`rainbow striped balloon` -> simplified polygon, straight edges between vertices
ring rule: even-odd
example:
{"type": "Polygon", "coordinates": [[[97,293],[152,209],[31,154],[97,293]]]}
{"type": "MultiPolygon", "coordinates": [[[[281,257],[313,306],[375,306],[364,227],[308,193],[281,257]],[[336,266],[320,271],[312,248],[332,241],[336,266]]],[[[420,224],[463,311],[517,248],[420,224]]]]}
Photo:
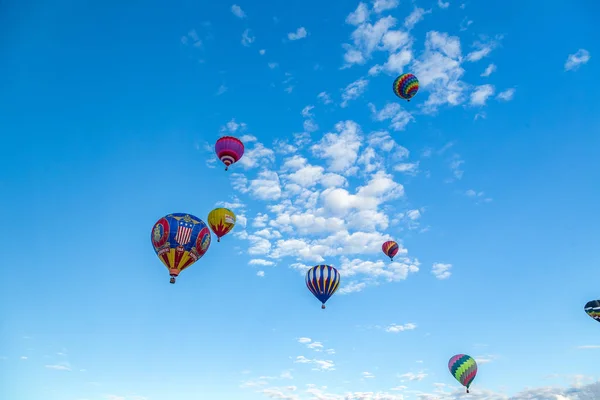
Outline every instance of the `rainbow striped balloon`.
{"type": "Polygon", "coordinates": [[[475,360],[471,357],[467,355],[463,354],[459,354],[454,356],[449,360],[448,367],[449,370],[456,380],[466,387],[466,392],[469,393],[469,388],[477,373],[477,365],[475,360]]]}
{"type": "Polygon", "coordinates": [[[393,90],[395,94],[399,97],[408,101],[415,96],[419,89],[419,82],[415,75],[408,73],[403,74],[396,78],[393,84],[393,90]]]}

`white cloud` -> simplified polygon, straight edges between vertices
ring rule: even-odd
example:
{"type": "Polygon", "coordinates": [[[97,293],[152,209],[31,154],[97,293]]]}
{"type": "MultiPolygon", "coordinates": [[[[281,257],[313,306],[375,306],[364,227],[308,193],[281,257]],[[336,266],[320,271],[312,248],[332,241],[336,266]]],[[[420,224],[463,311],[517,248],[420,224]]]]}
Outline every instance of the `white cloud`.
{"type": "Polygon", "coordinates": [[[476,50],[472,51],[466,56],[466,60],[470,62],[475,62],[480,60],[489,55],[499,44],[499,39],[501,39],[501,35],[495,39],[482,42],[478,41],[473,44],[473,46],[476,50]]]}
{"type": "Polygon", "coordinates": [[[405,19],[404,25],[406,29],[411,30],[416,24],[422,20],[426,14],[430,14],[432,12],[431,10],[427,10],[427,11],[422,8],[415,8],[411,14],[405,19]]]}
{"type": "Polygon", "coordinates": [[[317,98],[323,102],[324,104],[328,104],[332,103],[332,101],[330,95],[326,92],[320,92],[317,96],[317,98]]]}
{"type": "Polygon", "coordinates": [[[421,372],[417,373],[409,372],[399,376],[399,379],[400,377],[402,381],[408,380],[409,381],[421,381],[426,378],[428,374],[421,372]]]}
{"type": "Polygon", "coordinates": [[[227,90],[228,88],[224,85],[220,85],[216,93],[217,96],[224,94],[227,90]]]}
{"type": "Polygon", "coordinates": [[[468,85],[461,81],[464,71],[462,67],[461,47],[459,38],[435,31],[431,31],[426,34],[425,51],[413,64],[414,73],[419,77],[420,86],[431,93],[422,106],[425,113],[435,113],[440,106],[447,104],[453,106],[461,104],[465,99],[465,95],[468,85]]]}
{"type": "Polygon", "coordinates": [[[589,61],[591,57],[589,51],[584,49],[580,49],[573,54],[570,54],[567,59],[564,66],[565,71],[571,71],[577,70],[580,66],[585,64],[589,61]]]}
{"type": "Polygon", "coordinates": [[[260,49],[259,52],[260,55],[264,55],[266,52],[266,50],[264,49],[260,49]]]}
{"type": "Polygon", "coordinates": [[[399,103],[387,103],[384,108],[378,111],[373,103],[369,103],[369,107],[372,113],[373,117],[376,121],[380,121],[391,120],[390,128],[396,131],[401,131],[405,129],[408,124],[412,121],[414,121],[414,117],[407,111],[403,109],[399,103]]]}
{"type": "Polygon", "coordinates": [[[418,172],[419,165],[419,161],[411,163],[400,163],[394,166],[394,170],[403,173],[410,175],[416,175],[418,172]]]}
{"type": "Polygon", "coordinates": [[[358,98],[365,93],[368,84],[368,80],[361,78],[351,83],[343,90],[341,107],[346,107],[349,101],[354,100],[358,98]]]}
{"type": "Polygon", "coordinates": [[[512,100],[516,91],[516,89],[512,88],[510,88],[506,90],[502,92],[501,92],[497,95],[497,99],[504,101],[508,101],[512,100]]]}
{"type": "Polygon", "coordinates": [[[346,19],[346,23],[357,26],[363,23],[368,19],[369,15],[369,11],[368,7],[364,2],[360,2],[355,11],[349,14],[346,19]]]}
{"type": "Polygon", "coordinates": [[[287,34],[288,39],[292,41],[297,40],[304,38],[306,38],[307,34],[307,32],[305,28],[304,27],[300,27],[295,31],[297,32],[292,32],[287,34]]]}
{"type": "Polygon", "coordinates": [[[484,71],[480,76],[485,77],[487,77],[497,70],[497,68],[495,64],[492,63],[488,65],[484,71]]]}
{"type": "MultiPolygon", "coordinates": [[[[388,391],[368,392],[354,392],[348,390],[344,393],[334,393],[326,386],[320,387],[313,384],[307,384],[302,389],[297,386],[277,387],[261,390],[262,394],[269,398],[287,400],[407,400],[406,394],[393,394],[392,391],[401,391],[409,389],[405,386],[398,386],[388,391]]],[[[576,383],[568,387],[542,387],[526,389],[512,396],[479,387],[470,394],[469,398],[484,400],[596,400],[600,398],[600,381],[585,385],[580,383],[576,383]]],[[[464,389],[440,383],[434,383],[432,393],[428,393],[420,391],[410,391],[420,400],[460,400],[465,398],[464,389]]],[[[424,372],[411,372],[398,376],[402,381],[417,382],[422,381],[429,376],[424,372]]],[[[268,384],[267,380],[263,378],[264,385],[268,384]]]]}
{"type": "Polygon", "coordinates": [[[375,377],[375,375],[370,372],[363,372],[362,374],[363,378],[370,379],[376,378],[375,377]]]}
{"type": "Polygon", "coordinates": [[[265,276],[265,272],[261,270],[262,271],[257,271],[257,274],[256,275],[260,277],[264,277],[265,276]]]}
{"type": "Polygon", "coordinates": [[[241,19],[246,17],[246,13],[243,11],[239,5],[234,4],[231,8],[231,11],[236,17],[241,18],[241,19]]]}
{"type": "Polygon", "coordinates": [[[349,16],[346,21],[351,23],[356,26],[355,30],[351,34],[353,44],[344,44],[343,47],[346,51],[344,55],[345,67],[349,67],[355,64],[363,65],[370,58],[373,51],[377,50],[384,36],[397,22],[395,18],[389,16],[380,18],[372,25],[366,18],[362,19],[364,15],[362,11],[356,14],[362,8],[359,4],[359,9],[349,16]]]}
{"type": "Polygon", "coordinates": [[[245,46],[249,46],[255,41],[255,37],[252,35],[250,29],[246,29],[242,34],[242,38],[241,43],[245,46]]]}
{"type": "Polygon", "coordinates": [[[310,105],[308,105],[304,107],[301,112],[301,115],[306,118],[309,118],[314,116],[311,110],[315,109],[314,108],[314,106],[310,105]]]}
{"type": "Polygon", "coordinates": [[[408,323],[403,325],[393,324],[391,325],[386,328],[385,331],[391,333],[396,333],[403,332],[408,330],[412,330],[416,329],[417,325],[413,323],[408,323]]]}
{"type": "Polygon", "coordinates": [[[373,5],[372,7],[374,12],[379,13],[396,8],[397,8],[399,4],[399,0],[375,0],[373,1],[373,5]]]}
{"type": "Polygon", "coordinates": [[[450,3],[449,2],[445,2],[442,0],[438,0],[437,3],[440,8],[445,9],[449,7],[450,5],[450,3]]]}
{"type": "Polygon", "coordinates": [[[470,104],[474,106],[481,106],[485,105],[486,101],[490,97],[494,94],[495,90],[494,86],[489,84],[485,84],[476,87],[470,96],[470,104]]]}
{"type": "Polygon", "coordinates": [[[432,267],[432,273],[437,279],[441,280],[448,279],[451,275],[450,269],[452,268],[452,264],[436,263],[434,263],[432,267]]]}
{"type": "Polygon", "coordinates": [[[251,259],[248,264],[251,265],[269,266],[273,266],[274,264],[274,262],[262,259],[251,259]]]}
{"type": "Polygon", "coordinates": [[[356,122],[348,120],[349,121],[340,122],[335,125],[335,128],[338,133],[327,132],[320,141],[311,147],[313,154],[317,157],[329,160],[329,169],[333,172],[348,172],[357,160],[358,156],[358,151],[361,145],[362,135],[360,126],[356,122]]]}
{"type": "Polygon", "coordinates": [[[71,371],[71,368],[69,364],[67,363],[60,363],[56,364],[46,365],[44,366],[48,369],[50,369],[62,371],[71,371]]]}
{"type": "Polygon", "coordinates": [[[300,364],[314,364],[314,370],[321,371],[331,371],[335,370],[335,365],[333,361],[329,360],[309,359],[303,356],[297,356],[294,362],[300,364]]]}

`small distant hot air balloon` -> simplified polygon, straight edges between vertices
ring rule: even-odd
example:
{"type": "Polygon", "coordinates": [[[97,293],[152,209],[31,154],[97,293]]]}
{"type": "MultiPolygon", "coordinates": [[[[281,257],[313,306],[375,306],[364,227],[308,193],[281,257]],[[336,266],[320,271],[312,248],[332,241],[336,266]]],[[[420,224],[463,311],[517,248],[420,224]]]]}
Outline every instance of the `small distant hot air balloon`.
{"type": "Polygon", "coordinates": [[[469,388],[477,373],[477,365],[475,360],[471,357],[467,355],[463,354],[459,354],[454,356],[450,359],[448,364],[448,368],[450,372],[457,381],[466,387],[466,393],[469,393],[469,388]]]}
{"type": "Polygon", "coordinates": [[[393,261],[393,257],[398,253],[399,249],[399,245],[394,241],[387,241],[383,243],[382,248],[383,253],[390,257],[390,260],[393,261]]]}
{"type": "Polygon", "coordinates": [[[340,275],[334,267],[327,265],[317,265],[308,270],[306,276],[306,285],[311,292],[322,304],[322,309],[326,308],[325,304],[328,300],[338,289],[340,281],[340,275]]]}
{"type": "Polygon", "coordinates": [[[172,213],[158,220],[153,227],[151,234],[151,238],[154,249],[158,257],[167,268],[171,277],[170,283],[174,284],[179,273],[200,259],[206,252],[210,246],[211,238],[209,229],[205,223],[200,219],[190,214],[180,213],[172,213]]]}
{"type": "Polygon", "coordinates": [[[587,302],[584,308],[585,312],[592,318],[597,321],[600,322],[600,300],[594,300],[587,302]]]}
{"type": "Polygon", "coordinates": [[[217,237],[220,243],[220,238],[230,232],[233,228],[235,224],[236,220],[235,214],[230,210],[226,208],[217,208],[208,213],[208,223],[210,227],[217,237]]]}
{"type": "Polygon", "coordinates": [[[393,84],[393,90],[395,94],[399,97],[408,101],[415,96],[419,89],[419,82],[415,75],[408,73],[400,75],[396,78],[393,84]]]}
{"type": "Polygon", "coordinates": [[[215,151],[218,157],[226,166],[225,170],[227,171],[229,166],[235,163],[241,159],[244,153],[244,144],[238,139],[234,137],[230,136],[223,136],[216,141],[215,147],[215,151]]]}

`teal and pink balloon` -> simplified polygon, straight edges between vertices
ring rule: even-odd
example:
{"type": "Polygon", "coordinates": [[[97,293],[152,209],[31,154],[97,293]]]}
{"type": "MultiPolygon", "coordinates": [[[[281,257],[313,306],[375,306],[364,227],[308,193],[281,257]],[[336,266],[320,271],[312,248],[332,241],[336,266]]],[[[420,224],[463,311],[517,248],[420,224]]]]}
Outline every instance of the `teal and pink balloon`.
{"type": "Polygon", "coordinates": [[[448,368],[453,377],[461,384],[466,387],[466,393],[469,393],[469,388],[477,374],[477,364],[475,360],[471,357],[467,355],[463,354],[457,354],[450,359],[448,363],[448,368]]]}

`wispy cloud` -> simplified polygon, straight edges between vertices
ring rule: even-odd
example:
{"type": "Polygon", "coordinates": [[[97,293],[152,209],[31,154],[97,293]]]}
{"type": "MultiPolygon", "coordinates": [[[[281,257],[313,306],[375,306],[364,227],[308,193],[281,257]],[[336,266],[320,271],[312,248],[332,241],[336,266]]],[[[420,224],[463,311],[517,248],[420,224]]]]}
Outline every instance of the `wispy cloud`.
{"type": "Polygon", "coordinates": [[[300,27],[294,32],[289,32],[287,36],[289,40],[293,41],[301,39],[306,38],[308,33],[306,29],[304,27],[300,27]]]}
{"type": "Polygon", "coordinates": [[[246,18],[246,14],[239,5],[234,4],[231,8],[231,12],[237,17],[241,19],[246,18]]]}
{"type": "Polygon", "coordinates": [[[589,62],[591,57],[589,51],[584,49],[580,49],[573,54],[569,55],[564,65],[565,71],[573,71],[577,70],[581,66],[589,62]]]}

